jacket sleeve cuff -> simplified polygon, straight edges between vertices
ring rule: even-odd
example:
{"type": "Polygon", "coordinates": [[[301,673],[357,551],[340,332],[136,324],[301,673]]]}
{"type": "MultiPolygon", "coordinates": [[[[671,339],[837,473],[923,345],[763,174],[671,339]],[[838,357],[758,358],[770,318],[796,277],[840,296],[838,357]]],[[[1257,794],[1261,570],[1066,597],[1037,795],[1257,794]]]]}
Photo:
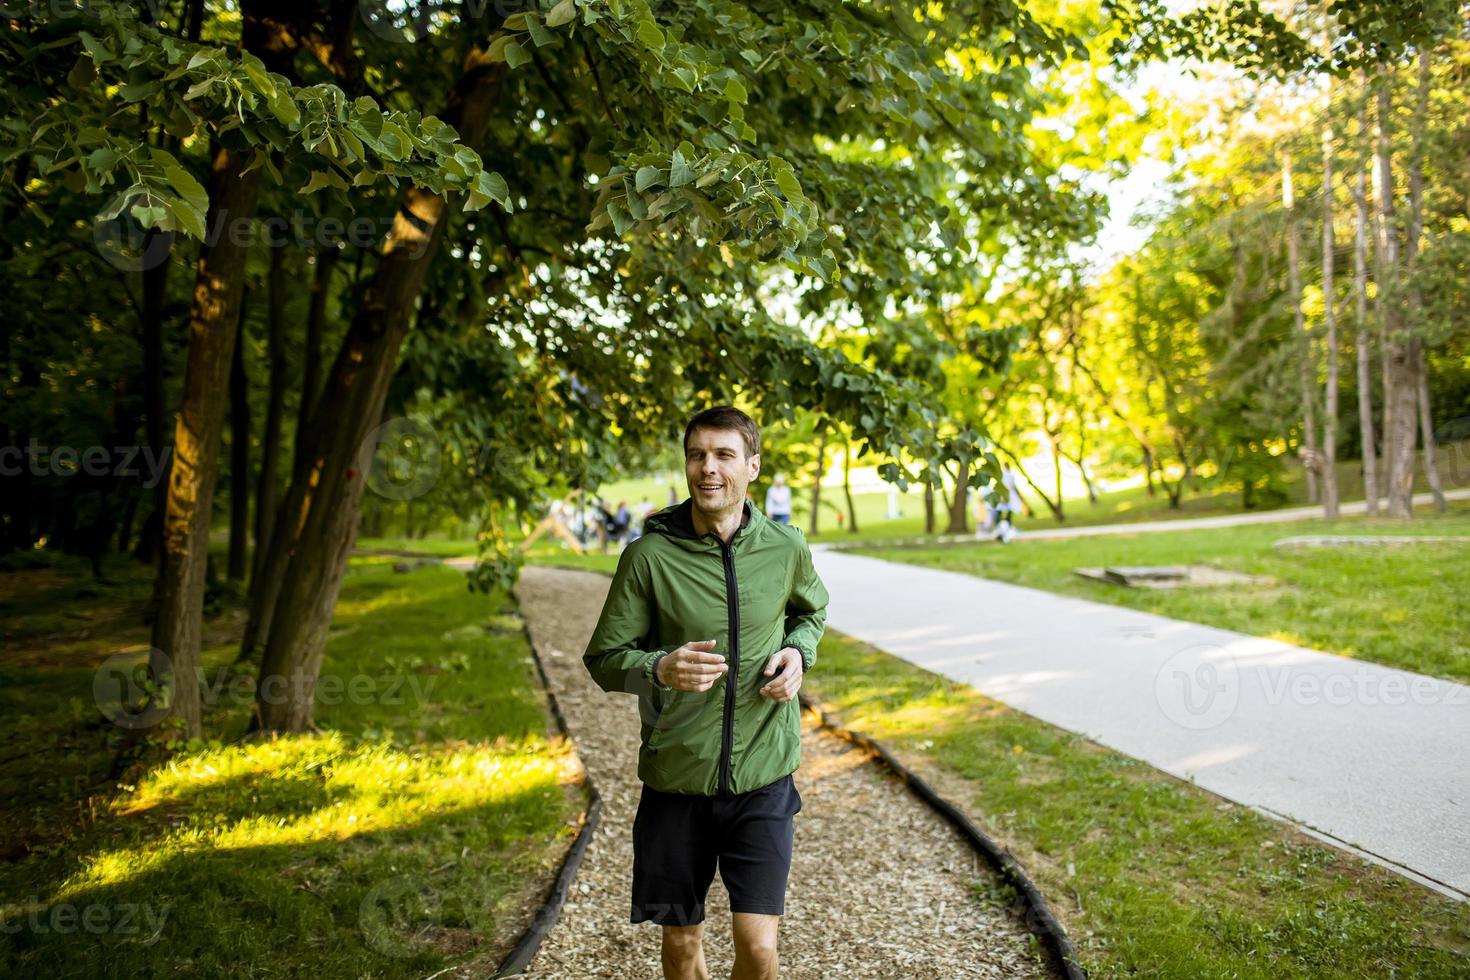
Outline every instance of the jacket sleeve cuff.
{"type": "Polygon", "coordinates": [[[670,651],[656,651],[647,661],[644,668],[645,678],[651,686],[660,690],[670,690],[670,686],[659,681],[656,671],[659,661],[670,651]]]}
{"type": "Polygon", "coordinates": [[[790,647],[797,650],[801,657],[803,669],[804,673],[810,670],[815,660],[814,651],[809,650],[805,644],[797,642],[787,639],[783,639],[782,647],[790,647]]]}

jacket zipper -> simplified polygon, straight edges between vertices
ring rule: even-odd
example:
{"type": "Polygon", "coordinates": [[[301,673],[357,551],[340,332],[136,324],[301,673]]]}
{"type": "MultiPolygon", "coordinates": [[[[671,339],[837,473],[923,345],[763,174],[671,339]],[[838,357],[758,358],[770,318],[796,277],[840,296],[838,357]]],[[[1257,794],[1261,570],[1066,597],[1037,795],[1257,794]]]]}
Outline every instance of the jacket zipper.
{"type": "Polygon", "coordinates": [[[739,655],[739,623],[738,590],[731,545],[721,540],[727,588],[727,611],[730,639],[730,666],[726,679],[722,742],[719,773],[719,789],[721,794],[728,794],[731,779],[734,711],[738,677],[739,655]]]}

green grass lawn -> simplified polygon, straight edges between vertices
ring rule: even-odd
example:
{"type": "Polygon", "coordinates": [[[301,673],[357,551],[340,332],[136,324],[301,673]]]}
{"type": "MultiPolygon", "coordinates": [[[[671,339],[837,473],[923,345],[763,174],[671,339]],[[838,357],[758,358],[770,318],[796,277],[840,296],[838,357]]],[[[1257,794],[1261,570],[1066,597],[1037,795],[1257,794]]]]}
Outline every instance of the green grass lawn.
{"type": "Polygon", "coordinates": [[[472,962],[486,976],[524,929],[571,841],[586,803],[569,747],[556,735],[511,599],[468,592],[460,572],[435,567],[395,575],[387,558],[351,563],[332,628],[318,695],[318,734],[239,743],[252,703],[253,676],[229,684],[241,612],[229,603],[205,627],[206,729],[218,737],[158,764],[108,772],[122,732],[102,719],[92,690],[97,667],[108,655],[148,642],[137,616],[149,592],[148,572],[120,561],[100,587],[72,566],[0,574],[0,606],[8,633],[0,668],[0,719],[8,761],[0,775],[0,823],[5,841],[0,874],[0,975],[90,977],[221,976],[422,977],[457,962],[472,962]]]}
{"type": "Polygon", "coordinates": [[[428,556],[444,557],[471,556],[477,553],[477,542],[473,536],[455,539],[448,538],[440,531],[421,538],[384,537],[380,538],[359,538],[355,544],[355,550],[361,552],[402,552],[428,556]]]}
{"type": "Polygon", "coordinates": [[[1409,524],[1382,519],[1350,518],[1332,523],[1322,521],[1054,540],[1027,540],[1022,536],[1006,546],[985,542],[905,548],[861,549],[863,554],[989,578],[1256,635],[1458,681],[1470,682],[1470,543],[1282,550],[1272,542],[1302,534],[1470,535],[1470,504],[1459,502],[1445,515],[1424,514],[1409,524]],[[1196,563],[1272,578],[1274,585],[1161,591],[1120,587],[1078,577],[1074,568],[1113,565],[1162,565],[1196,563]]]}
{"type": "Polygon", "coordinates": [[[881,740],[1015,854],[1048,898],[1094,977],[1213,978],[1280,980],[1287,978],[1463,978],[1470,974],[1470,909],[1388,872],[1111,750],[1022,714],[963,686],[829,630],[803,687],[835,710],[839,722],[881,740]]]}

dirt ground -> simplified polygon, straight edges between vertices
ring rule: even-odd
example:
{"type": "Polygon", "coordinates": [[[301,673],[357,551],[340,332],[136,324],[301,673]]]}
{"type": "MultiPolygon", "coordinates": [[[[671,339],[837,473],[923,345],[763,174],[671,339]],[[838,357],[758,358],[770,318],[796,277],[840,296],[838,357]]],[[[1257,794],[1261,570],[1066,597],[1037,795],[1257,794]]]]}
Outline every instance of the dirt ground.
{"type": "MultiPolygon", "coordinates": [[[[1021,978],[1048,976],[1035,943],[988,890],[994,879],[961,837],[903,786],[843,740],[817,730],[810,714],[803,719],[802,765],[794,776],[804,804],[795,819],[794,856],[780,938],[781,975],[794,978],[1021,978]]],[[[542,978],[655,978],[661,976],[659,927],[650,923],[630,924],[632,825],[641,787],[635,773],[639,732],[636,702],[630,695],[602,693],[588,675],[580,659],[601,609],[610,579],[593,573],[527,566],[515,592],[568,723],[580,758],[605,799],[603,814],[562,915],[524,976],[542,978]]],[[[712,978],[728,976],[733,959],[728,898],[717,875],[707,902],[706,955],[712,978]]]]}

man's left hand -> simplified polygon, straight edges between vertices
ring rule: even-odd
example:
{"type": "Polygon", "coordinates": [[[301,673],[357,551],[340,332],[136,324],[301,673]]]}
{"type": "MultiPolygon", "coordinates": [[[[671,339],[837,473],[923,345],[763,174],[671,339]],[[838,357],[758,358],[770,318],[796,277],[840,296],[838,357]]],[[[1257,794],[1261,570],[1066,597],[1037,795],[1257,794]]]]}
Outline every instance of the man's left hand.
{"type": "Polygon", "coordinates": [[[763,686],[760,690],[761,694],[778,702],[785,702],[795,698],[801,685],[803,673],[803,663],[800,651],[792,647],[785,647],[769,658],[763,672],[765,676],[776,675],[774,679],[763,686]]]}

